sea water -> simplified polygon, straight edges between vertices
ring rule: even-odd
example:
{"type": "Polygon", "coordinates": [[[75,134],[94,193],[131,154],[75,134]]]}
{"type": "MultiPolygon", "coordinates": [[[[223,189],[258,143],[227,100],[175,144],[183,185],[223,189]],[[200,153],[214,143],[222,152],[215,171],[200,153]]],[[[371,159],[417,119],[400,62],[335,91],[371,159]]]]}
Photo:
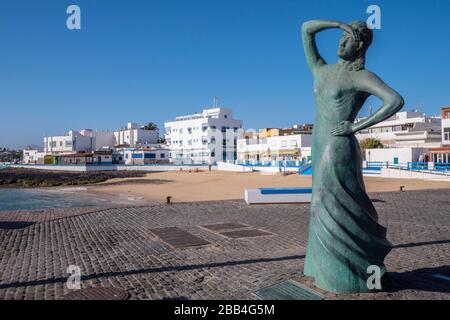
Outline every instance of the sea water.
{"type": "Polygon", "coordinates": [[[0,188],[0,211],[21,210],[28,210],[50,208],[63,208],[86,207],[92,206],[99,207],[127,205],[141,205],[148,204],[144,199],[140,198],[131,197],[124,195],[112,195],[95,192],[91,192],[86,188],[70,188],[48,189],[29,189],[7,188],[0,188]]]}

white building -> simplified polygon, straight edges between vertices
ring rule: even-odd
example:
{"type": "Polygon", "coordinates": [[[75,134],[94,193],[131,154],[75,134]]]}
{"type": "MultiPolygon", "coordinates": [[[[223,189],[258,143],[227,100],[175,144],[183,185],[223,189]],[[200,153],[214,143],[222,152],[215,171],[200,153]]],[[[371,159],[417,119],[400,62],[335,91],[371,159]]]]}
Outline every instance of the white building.
{"type": "Polygon", "coordinates": [[[105,131],[94,131],[90,129],[85,129],[80,131],[72,130],[65,135],[61,136],[44,137],[44,153],[47,155],[52,155],[67,154],[81,152],[89,152],[101,149],[112,149],[114,146],[114,133],[105,131]]]}
{"type": "Polygon", "coordinates": [[[233,118],[233,114],[231,109],[223,108],[215,108],[211,109],[206,109],[199,113],[177,117],[172,121],[165,122],[165,134],[166,142],[170,150],[170,158],[172,163],[197,164],[201,163],[208,164],[213,164],[219,161],[230,160],[235,160],[237,157],[236,149],[237,139],[243,136],[242,121],[233,118]]]}
{"type": "Polygon", "coordinates": [[[151,146],[140,148],[121,148],[116,150],[113,154],[113,164],[138,165],[145,165],[152,164],[169,163],[169,149],[163,145],[156,144],[151,146]]]}
{"type": "Polygon", "coordinates": [[[23,150],[22,164],[44,164],[44,160],[45,154],[42,150],[35,148],[27,148],[23,150]]]}
{"type": "Polygon", "coordinates": [[[430,149],[430,161],[437,163],[443,163],[450,164],[450,107],[444,107],[441,112],[442,116],[442,123],[441,128],[442,126],[441,146],[437,148],[430,149]]]}
{"type": "Polygon", "coordinates": [[[367,162],[375,163],[379,163],[400,164],[405,164],[409,162],[426,162],[426,155],[429,149],[427,148],[405,147],[399,148],[373,149],[366,149],[365,154],[365,158],[367,162]]]}
{"type": "Polygon", "coordinates": [[[357,133],[356,136],[359,141],[369,138],[374,138],[379,140],[387,147],[393,148],[400,147],[409,147],[428,148],[439,147],[441,143],[441,117],[426,117],[423,113],[410,111],[405,111],[396,114],[390,118],[371,127],[357,133]]]}
{"type": "Polygon", "coordinates": [[[442,108],[442,126],[441,124],[442,130],[442,146],[450,147],[450,107],[446,107],[442,108]]]}
{"type": "Polygon", "coordinates": [[[159,134],[157,130],[147,130],[140,128],[137,124],[133,123],[128,123],[126,127],[114,132],[115,142],[116,147],[136,147],[142,145],[149,145],[158,143],[159,134]]]}
{"type": "Polygon", "coordinates": [[[238,140],[238,160],[243,161],[253,160],[256,161],[271,161],[294,160],[299,161],[306,160],[310,160],[311,156],[311,142],[312,134],[306,134],[280,135],[274,136],[260,137],[260,135],[256,134],[251,137],[238,140]]]}

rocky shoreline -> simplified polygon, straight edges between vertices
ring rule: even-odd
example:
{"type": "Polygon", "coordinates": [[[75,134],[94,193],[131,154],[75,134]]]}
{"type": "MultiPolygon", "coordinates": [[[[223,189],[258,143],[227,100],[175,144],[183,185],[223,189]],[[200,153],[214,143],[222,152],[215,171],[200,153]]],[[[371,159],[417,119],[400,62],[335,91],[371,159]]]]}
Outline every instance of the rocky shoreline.
{"type": "Polygon", "coordinates": [[[27,188],[50,187],[73,186],[88,185],[95,184],[116,178],[144,177],[147,173],[136,171],[116,171],[94,172],[72,172],[50,171],[45,171],[29,169],[9,168],[0,170],[0,188],[27,188]]]}

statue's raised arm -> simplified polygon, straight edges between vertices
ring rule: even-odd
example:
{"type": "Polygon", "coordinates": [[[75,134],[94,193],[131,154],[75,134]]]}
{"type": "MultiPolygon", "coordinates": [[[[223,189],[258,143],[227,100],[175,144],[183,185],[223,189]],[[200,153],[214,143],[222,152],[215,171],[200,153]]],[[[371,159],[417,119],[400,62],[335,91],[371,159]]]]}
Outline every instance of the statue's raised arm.
{"type": "Polygon", "coordinates": [[[303,45],[306,57],[307,62],[310,68],[313,72],[316,68],[326,64],[323,58],[321,57],[317,47],[315,38],[315,34],[324,30],[332,28],[340,28],[346,32],[352,34],[355,38],[357,35],[352,28],[348,25],[337,21],[329,20],[312,20],[305,22],[302,26],[302,33],[303,45]]]}

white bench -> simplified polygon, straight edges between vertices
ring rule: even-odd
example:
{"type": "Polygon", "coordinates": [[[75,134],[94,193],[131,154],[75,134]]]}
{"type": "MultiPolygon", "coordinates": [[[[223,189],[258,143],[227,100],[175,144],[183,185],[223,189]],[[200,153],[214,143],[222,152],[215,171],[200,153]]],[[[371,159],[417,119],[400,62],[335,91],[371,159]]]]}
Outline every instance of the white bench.
{"type": "Polygon", "coordinates": [[[312,195],[312,188],[303,188],[271,188],[249,189],[245,189],[245,201],[249,204],[290,203],[310,203],[312,195]]]}

